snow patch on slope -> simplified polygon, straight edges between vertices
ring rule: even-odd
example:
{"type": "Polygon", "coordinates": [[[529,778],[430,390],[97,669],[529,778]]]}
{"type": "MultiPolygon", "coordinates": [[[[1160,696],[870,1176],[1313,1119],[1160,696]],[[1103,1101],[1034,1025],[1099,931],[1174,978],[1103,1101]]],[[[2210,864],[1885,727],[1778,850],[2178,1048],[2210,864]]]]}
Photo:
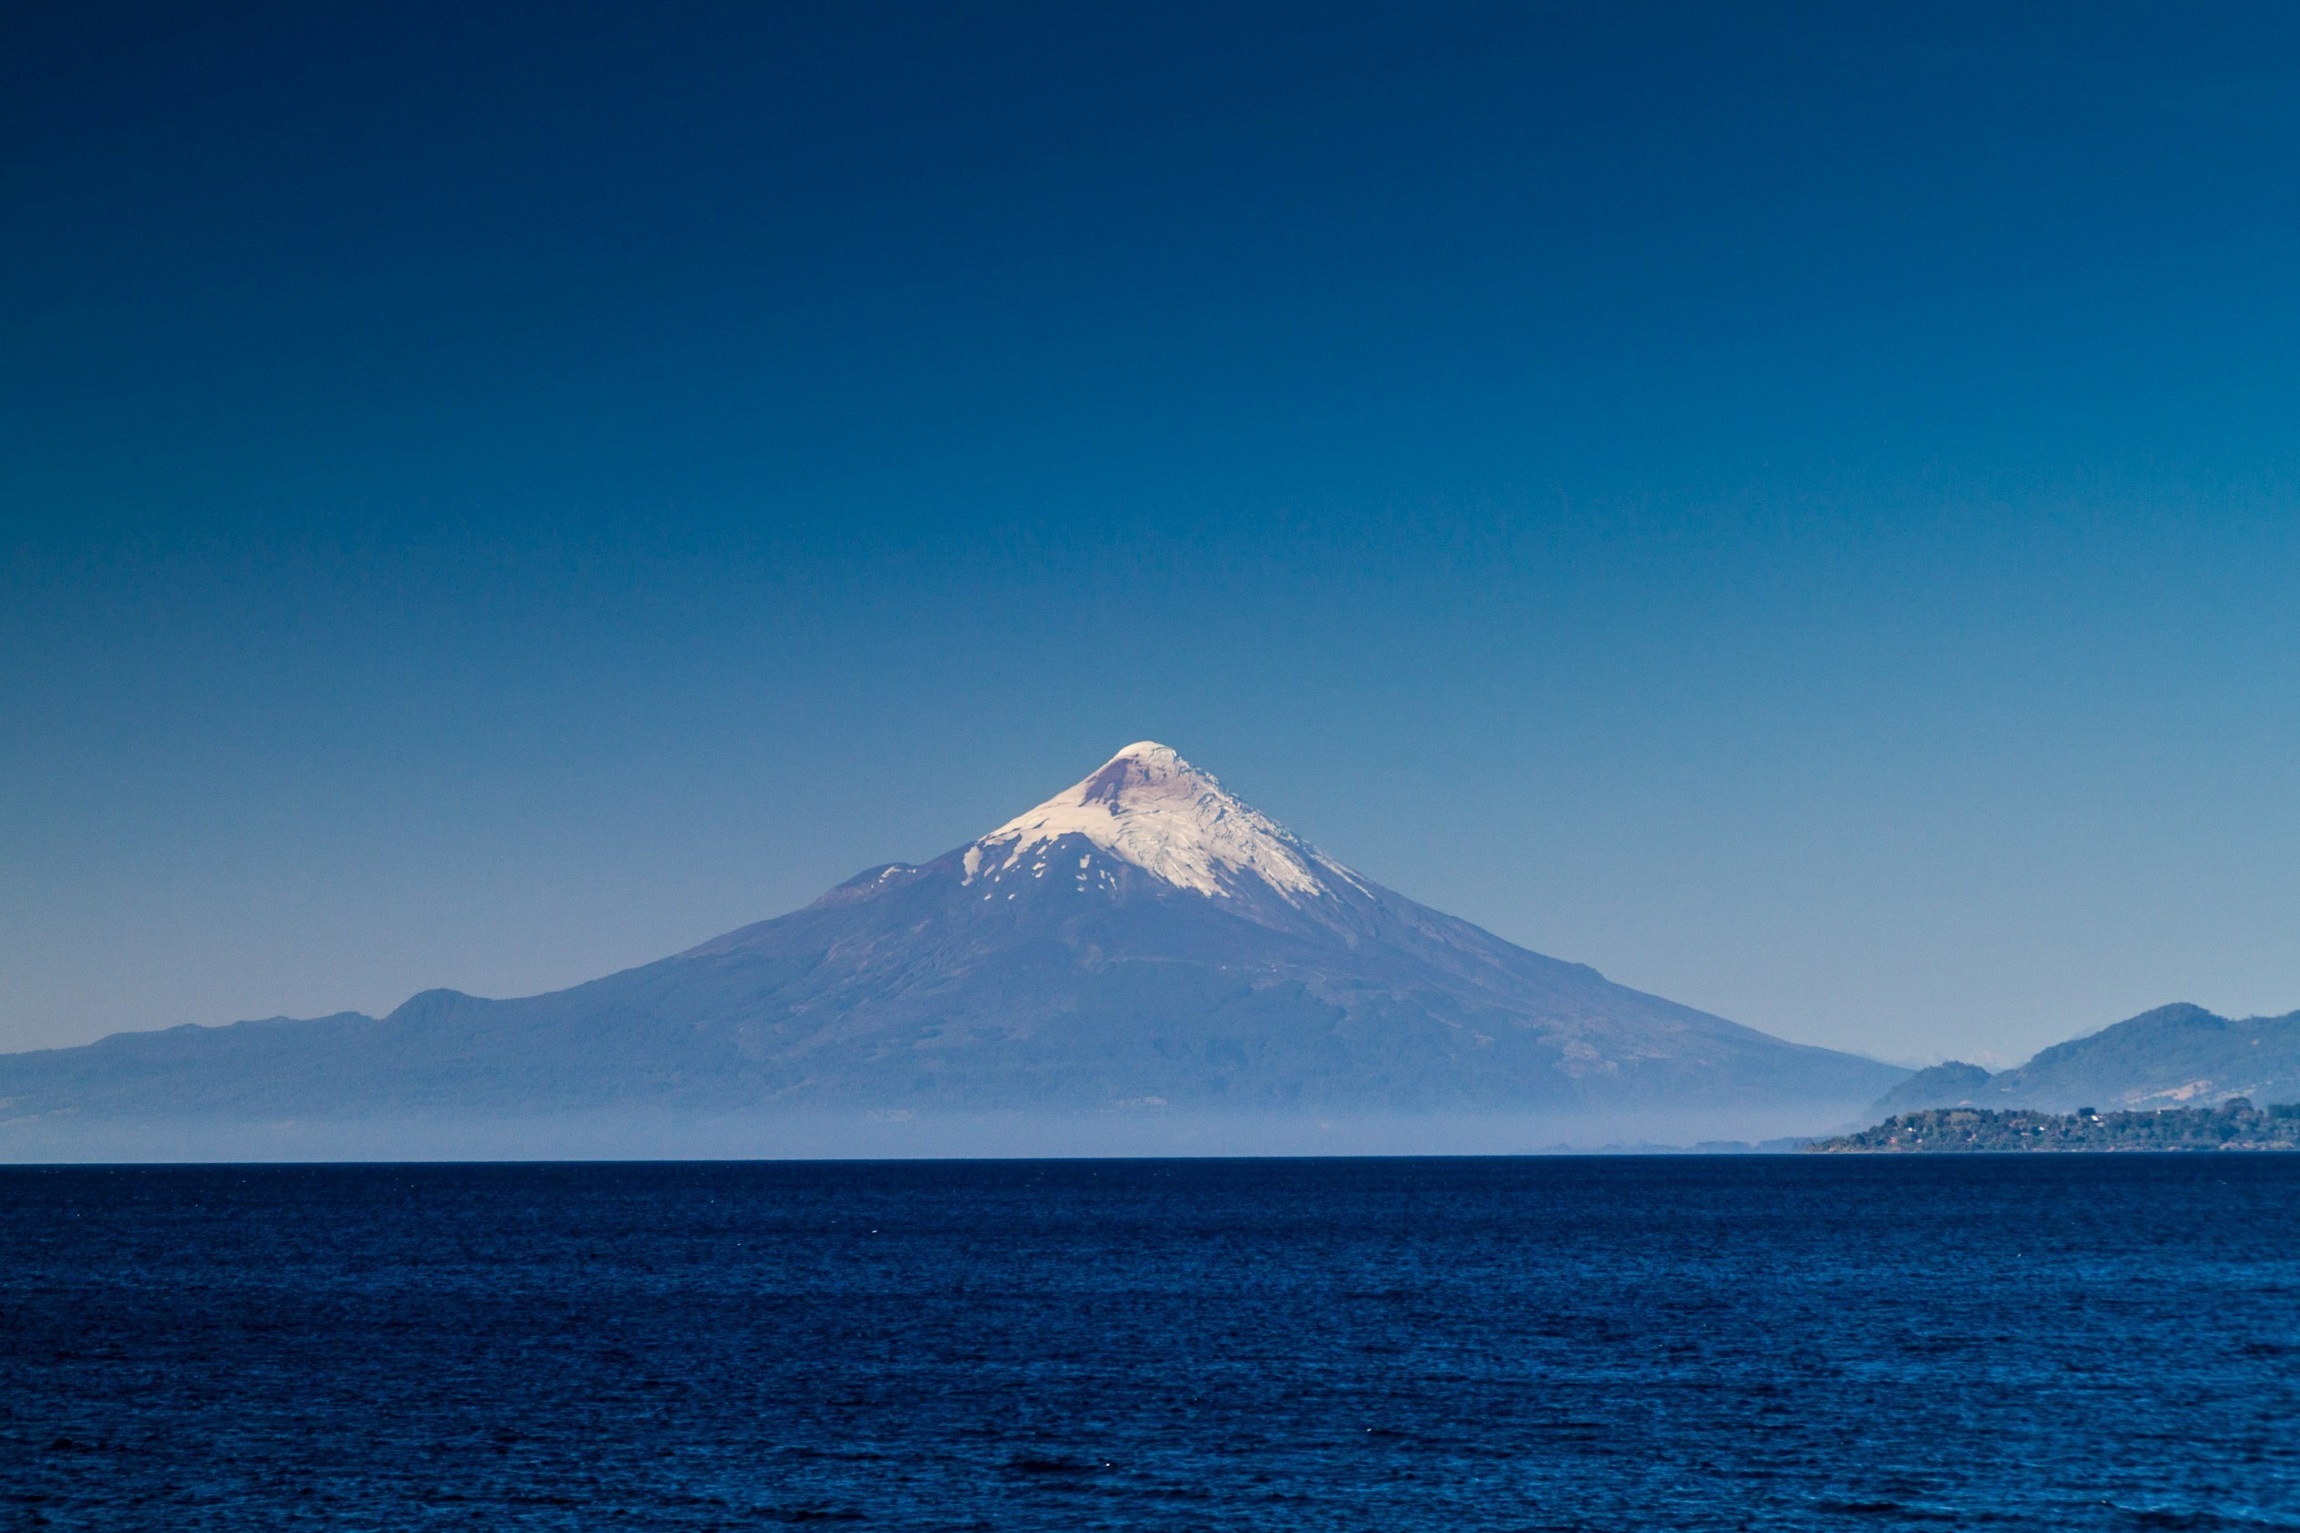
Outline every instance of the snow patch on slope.
{"type": "Polygon", "coordinates": [[[1126,747],[1086,779],[1001,826],[967,848],[963,860],[966,883],[1016,870],[1035,854],[1029,872],[1044,876],[1047,847],[1062,836],[1074,835],[1172,885],[1212,897],[1229,897],[1241,876],[1250,875],[1291,901],[1331,894],[1335,878],[1363,890],[1358,877],[1224,791],[1211,775],[1201,772],[1163,744],[1145,741],[1126,747]]]}

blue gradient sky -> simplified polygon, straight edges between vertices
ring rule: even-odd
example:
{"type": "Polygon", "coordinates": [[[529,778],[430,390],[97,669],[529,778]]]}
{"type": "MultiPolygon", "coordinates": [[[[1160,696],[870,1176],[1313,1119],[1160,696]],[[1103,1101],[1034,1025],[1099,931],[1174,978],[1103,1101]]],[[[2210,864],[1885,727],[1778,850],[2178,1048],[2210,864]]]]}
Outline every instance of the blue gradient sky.
{"type": "Polygon", "coordinates": [[[0,59],[0,1049],[188,1021],[390,1007],[423,986],[518,994],[588,978],[794,906],[866,864],[940,853],[1153,736],[1370,876],[1521,942],[1783,1035],[1905,1059],[2002,1058],[2175,998],[2240,1012],[2300,1007],[2300,12],[2281,7],[1580,7],[462,6],[121,8],[10,6],[0,59]]]}

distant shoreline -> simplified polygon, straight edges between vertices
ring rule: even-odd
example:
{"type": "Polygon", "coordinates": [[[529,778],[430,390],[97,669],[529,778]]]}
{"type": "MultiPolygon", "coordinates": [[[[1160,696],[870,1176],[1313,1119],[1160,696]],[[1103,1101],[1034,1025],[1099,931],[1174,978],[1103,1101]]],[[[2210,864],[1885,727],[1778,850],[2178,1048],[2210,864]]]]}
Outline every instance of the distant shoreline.
{"type": "Polygon", "coordinates": [[[1807,1153],[1914,1153],[2039,1152],[2082,1153],[2300,1150],[2300,1103],[2256,1107],[2241,1096],[2215,1107],[2101,1113],[2086,1107],[2068,1115],[2029,1110],[1943,1108],[1900,1114],[1866,1130],[1809,1144],[1807,1153]]]}

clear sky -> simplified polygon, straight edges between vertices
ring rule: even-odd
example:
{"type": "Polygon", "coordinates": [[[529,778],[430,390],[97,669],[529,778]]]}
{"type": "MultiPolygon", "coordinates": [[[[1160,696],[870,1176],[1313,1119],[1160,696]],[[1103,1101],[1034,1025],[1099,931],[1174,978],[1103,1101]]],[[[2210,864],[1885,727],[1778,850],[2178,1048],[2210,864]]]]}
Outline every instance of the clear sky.
{"type": "Polygon", "coordinates": [[[417,5],[122,7],[11,4],[0,47],[0,1049],[191,1021],[388,1007],[433,984],[510,995],[573,983],[793,907],[865,865],[947,851],[1150,736],[1371,877],[1535,948],[1783,1035],[1903,1059],[2002,1059],[2169,1000],[2282,1013],[2300,991],[2300,9],[2256,6],[417,5]]]}

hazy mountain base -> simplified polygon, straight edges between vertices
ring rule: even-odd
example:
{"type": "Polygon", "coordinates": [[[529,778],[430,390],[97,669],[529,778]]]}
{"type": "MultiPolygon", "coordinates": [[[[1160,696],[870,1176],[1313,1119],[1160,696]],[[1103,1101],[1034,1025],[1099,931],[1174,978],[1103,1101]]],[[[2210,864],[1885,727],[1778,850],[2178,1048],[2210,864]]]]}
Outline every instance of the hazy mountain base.
{"type": "Polygon", "coordinates": [[[62,1113],[0,1121],[0,1163],[1004,1158],[1482,1155],[1777,1148],[1855,1121],[1852,1103],[1800,1109],[1706,1113],[1213,1115],[1163,1112],[921,1114],[901,1112],[697,1116],[642,1112],[600,1112],[513,1118],[392,1117],[249,1120],[201,1118],[107,1120],[62,1113]]]}

